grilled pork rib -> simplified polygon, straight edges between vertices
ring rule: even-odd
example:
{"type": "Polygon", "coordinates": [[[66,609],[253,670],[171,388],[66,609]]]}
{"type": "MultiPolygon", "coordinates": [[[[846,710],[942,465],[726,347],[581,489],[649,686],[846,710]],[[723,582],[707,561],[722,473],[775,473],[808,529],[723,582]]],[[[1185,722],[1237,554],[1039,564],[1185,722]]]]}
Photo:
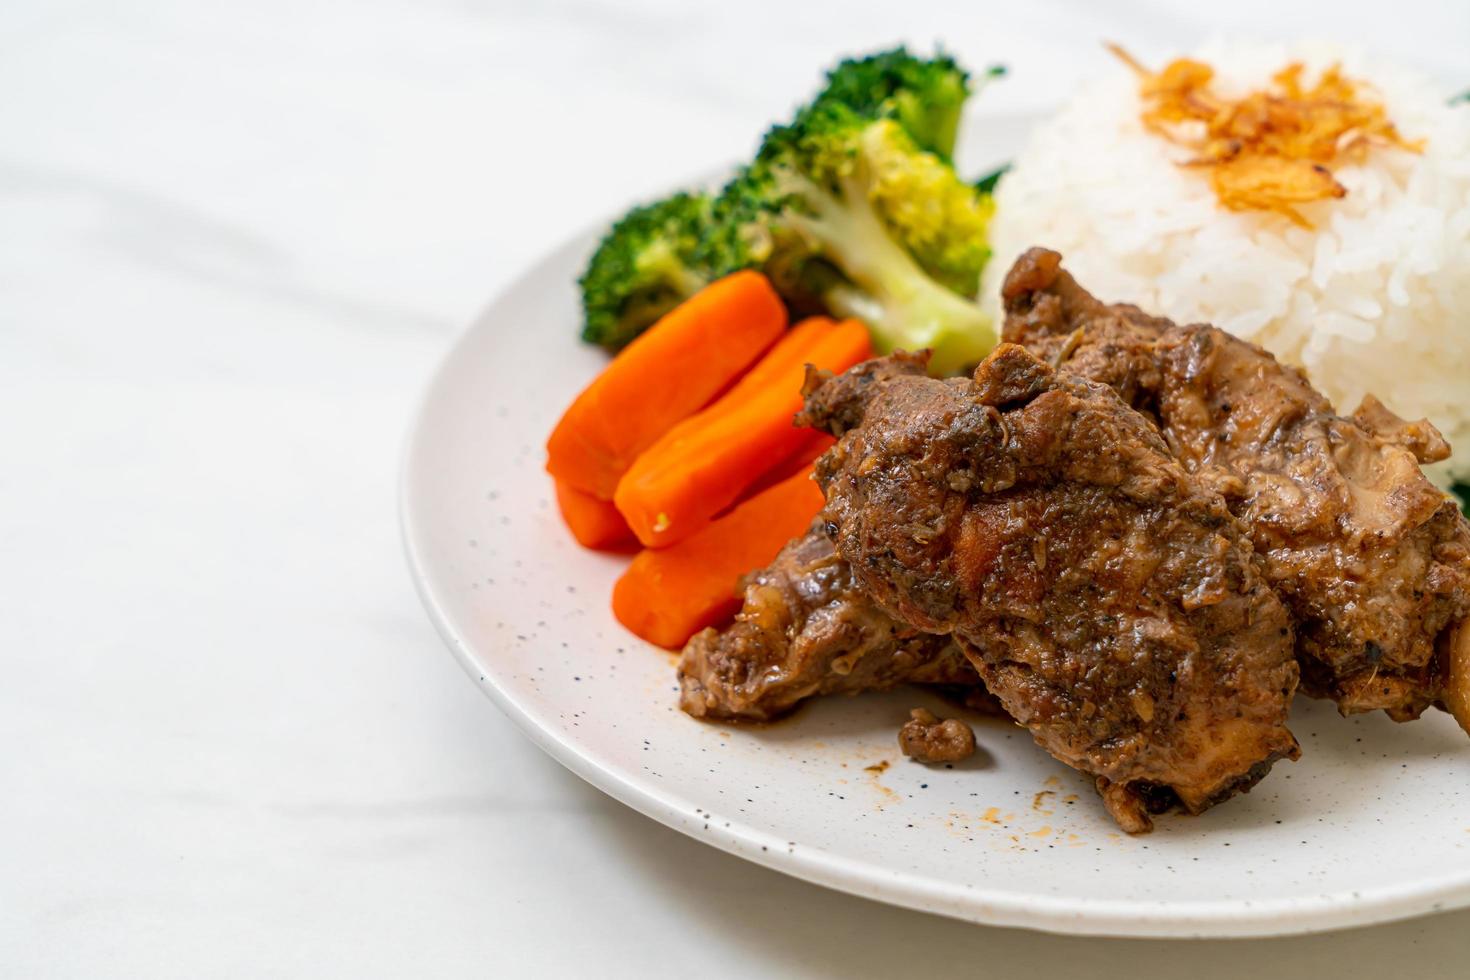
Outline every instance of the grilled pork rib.
{"type": "Polygon", "coordinates": [[[1298,677],[1288,613],[1258,573],[1246,533],[1219,495],[1183,470],[1153,426],[1104,385],[1056,371],[1017,345],[1001,345],[969,379],[929,379],[923,356],[902,355],[866,362],[839,376],[809,376],[804,421],[841,438],[817,464],[828,529],[858,583],[888,615],[928,632],[952,634],[1007,712],[1056,758],[1093,776],[1112,815],[1130,833],[1149,829],[1149,815],[1177,802],[1195,813],[1253,784],[1280,758],[1296,758],[1299,747],[1284,723],[1298,677]]]}
{"type": "Polygon", "coordinates": [[[837,556],[820,518],[805,535],[790,542],[769,566],[747,576],[743,608],[729,628],[704,630],[688,642],[679,661],[680,705],[689,714],[710,719],[768,721],[793,709],[802,700],[813,695],[885,689],[906,683],[978,686],[981,681],[950,638],[922,633],[887,616],[857,586],[846,563],[837,556]]]}
{"type": "Polygon", "coordinates": [[[1419,464],[1445,459],[1450,449],[1429,422],[1404,422],[1370,395],[1352,417],[1340,416],[1299,370],[1279,363],[1263,349],[1208,325],[1179,326],[1126,305],[1101,303],[1077,284],[1050,250],[1032,249],[1019,259],[1005,280],[1005,339],[1025,346],[1055,366],[1110,385],[1128,402],[1154,419],[1174,455],[1193,473],[1219,490],[1232,511],[1247,526],[1267,579],[1293,614],[1304,690],[1335,701],[1344,713],[1382,709],[1397,720],[1409,720],[1446,698],[1453,627],[1470,615],[1470,529],[1454,502],[1428,482],[1419,464]]]}

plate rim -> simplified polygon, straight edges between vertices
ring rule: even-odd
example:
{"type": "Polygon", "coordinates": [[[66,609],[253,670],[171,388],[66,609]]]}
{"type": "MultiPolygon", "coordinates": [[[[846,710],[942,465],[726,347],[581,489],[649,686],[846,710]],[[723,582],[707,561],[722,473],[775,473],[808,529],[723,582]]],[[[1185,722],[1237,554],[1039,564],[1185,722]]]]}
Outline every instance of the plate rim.
{"type": "Polygon", "coordinates": [[[1470,868],[1435,879],[1281,899],[1217,899],[1188,902],[1158,900],[1067,898],[951,884],[911,872],[883,868],[812,847],[796,847],[733,818],[719,828],[707,828],[694,803],[600,762],[594,754],[537,719],[496,675],[493,659],[480,663],[438,596],[425,552],[420,506],[416,506],[414,461],[425,439],[434,401],[474,337],[493,326],[495,310],[518,288],[538,273],[568,263],[595,242],[606,222],[592,223],[526,264],[497,289],[441,357],[416,400],[400,450],[397,513],[401,543],[416,593],[435,629],[470,678],[529,740],[571,772],[621,803],[666,826],[726,852],[787,875],[866,899],[986,925],[1024,928],[1066,935],[1144,938],[1256,938],[1305,934],[1384,923],[1470,906],[1470,868]]]}

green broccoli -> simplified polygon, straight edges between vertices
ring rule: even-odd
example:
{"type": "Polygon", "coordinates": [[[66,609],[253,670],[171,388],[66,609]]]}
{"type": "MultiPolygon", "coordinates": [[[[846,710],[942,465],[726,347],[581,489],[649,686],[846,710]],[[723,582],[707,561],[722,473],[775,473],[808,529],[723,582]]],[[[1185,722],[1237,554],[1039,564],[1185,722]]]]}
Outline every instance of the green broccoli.
{"type": "MultiPolygon", "coordinates": [[[[920,147],[948,161],[952,158],[963,107],[972,90],[968,73],[950,57],[941,53],[930,59],[919,58],[901,47],[861,58],[845,60],[828,74],[826,87],[816,100],[839,103],[861,116],[877,119],[890,118],[898,122],[920,147]]],[[[986,76],[1000,75],[1002,69],[992,68],[986,76]]]]}
{"type": "Polygon", "coordinates": [[[710,231],[712,202],[708,194],[679,193],[663,200],[633,209],[610,229],[595,251],[579,281],[584,313],[583,339],[616,352],[663,315],[711,281],[710,270],[699,260],[703,244],[710,231]]]}
{"type": "Polygon", "coordinates": [[[717,274],[747,265],[760,265],[785,295],[816,296],[832,312],[865,320],[879,350],[931,348],[933,369],[945,374],[982,358],[997,342],[993,321],[971,298],[990,250],[985,245],[991,200],[961,180],[942,158],[921,148],[895,118],[872,118],[837,100],[822,97],[801,112],[790,126],[772,128],[765,138],[753,164],[737,175],[715,202],[716,243],[707,254],[717,274]]]}
{"type": "Polygon", "coordinates": [[[922,60],[901,48],[841,63],[828,74],[826,87],[787,125],[770,129],[752,163],[742,168],[717,197],[683,194],[630,212],[604,239],[581,280],[585,317],[584,339],[616,350],[705,283],[743,268],[760,268],[797,313],[824,309],[868,322],[878,349],[932,347],[934,369],[947,372],[979,359],[996,343],[994,325],[972,300],[989,253],[986,241],[992,206],[989,195],[959,180],[950,162],[963,106],[971,88],[968,75],[947,55],[922,60]]]}
{"type": "Polygon", "coordinates": [[[974,183],[975,188],[985,194],[993,194],[1001,178],[1011,169],[1011,165],[1007,163],[989,172],[974,183]]]}

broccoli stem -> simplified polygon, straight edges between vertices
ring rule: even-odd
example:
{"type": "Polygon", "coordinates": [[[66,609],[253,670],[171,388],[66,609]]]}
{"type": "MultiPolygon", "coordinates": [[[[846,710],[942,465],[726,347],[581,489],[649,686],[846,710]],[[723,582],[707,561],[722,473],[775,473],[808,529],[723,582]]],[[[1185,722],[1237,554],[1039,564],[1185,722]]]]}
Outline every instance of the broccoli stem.
{"type": "Polygon", "coordinates": [[[950,374],[982,358],[997,341],[993,320],[976,305],[933,280],[891,236],[867,194],[861,174],[854,173],[838,179],[840,196],[835,196],[804,177],[789,172],[781,177],[782,188],[805,204],[808,212],[793,210],[786,216],[793,227],[813,243],[815,252],[832,262],[850,281],[829,286],[822,297],[835,314],[863,319],[871,328],[876,347],[882,354],[897,349],[917,350],[927,348],[933,352],[929,368],[937,374],[950,374]]]}

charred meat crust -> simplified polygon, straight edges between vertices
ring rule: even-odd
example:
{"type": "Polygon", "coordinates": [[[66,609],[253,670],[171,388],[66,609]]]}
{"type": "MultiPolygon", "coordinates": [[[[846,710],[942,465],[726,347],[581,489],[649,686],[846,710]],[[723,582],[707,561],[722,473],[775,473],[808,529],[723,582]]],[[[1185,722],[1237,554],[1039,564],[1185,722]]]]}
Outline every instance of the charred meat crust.
{"type": "Polygon", "coordinates": [[[1019,259],[1004,281],[1005,338],[1074,373],[1107,384],[1156,423],[1171,450],[1186,468],[1221,492],[1231,510],[1247,527],[1264,574],[1292,612],[1304,691],[1336,701],[1343,713],[1382,709],[1398,721],[1416,717],[1431,704],[1442,703],[1455,682],[1470,688],[1470,679],[1449,677],[1446,636],[1470,615],[1470,527],[1452,502],[1424,477],[1419,464],[1444,459],[1450,449],[1432,424],[1402,420],[1370,395],[1351,417],[1340,416],[1300,370],[1281,364],[1262,349],[1209,325],[1176,325],[1123,304],[1105,304],[1083,290],[1063,268],[1058,253],[1033,248],[1019,259]]]}
{"type": "Polygon", "coordinates": [[[1258,573],[1245,532],[1216,493],[1182,470],[1156,429],[1105,386],[1061,373],[1016,345],[1002,345],[978,368],[974,379],[929,379],[912,358],[879,360],[810,385],[806,419],[843,436],[816,468],[827,499],[827,527],[858,582],[889,615],[927,632],[952,633],[1004,708],[1059,760],[1105,780],[1110,809],[1121,814],[1149,787],[1167,787],[1185,808],[1197,812],[1250,783],[1253,770],[1298,752],[1284,719],[1298,679],[1287,613],[1258,573]]]}
{"type": "Polygon", "coordinates": [[[909,682],[979,687],[980,679],[950,637],[925,634],[882,613],[856,584],[846,563],[837,555],[820,518],[805,535],[790,542],[770,565],[747,576],[743,607],[732,624],[724,630],[706,629],[691,639],[682,653],[678,670],[681,708],[693,716],[715,720],[769,721],[782,716],[809,696],[885,689],[909,682]]]}

